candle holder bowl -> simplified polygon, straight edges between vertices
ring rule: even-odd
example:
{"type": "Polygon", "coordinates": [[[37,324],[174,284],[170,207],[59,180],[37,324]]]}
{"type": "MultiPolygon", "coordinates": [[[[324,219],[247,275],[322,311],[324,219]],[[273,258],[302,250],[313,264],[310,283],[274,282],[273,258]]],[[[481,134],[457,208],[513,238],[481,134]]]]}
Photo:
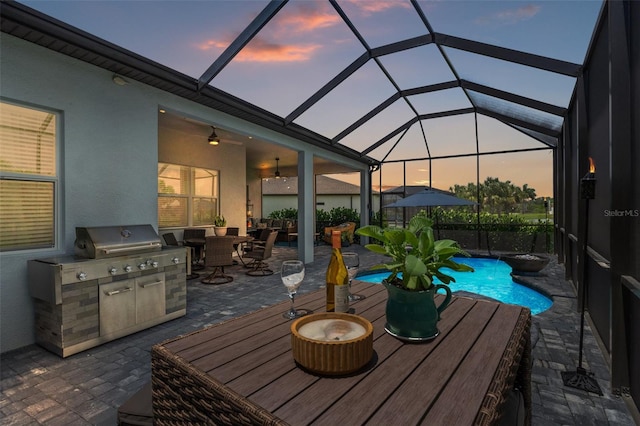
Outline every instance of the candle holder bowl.
{"type": "Polygon", "coordinates": [[[291,325],[291,339],[293,358],[301,366],[311,372],[323,375],[343,375],[352,373],[364,367],[371,359],[373,355],[373,325],[366,319],[357,315],[343,313],[325,312],[308,315],[295,320],[291,325]],[[300,333],[300,329],[306,325],[312,326],[315,321],[318,325],[325,324],[324,330],[328,339],[343,332],[353,324],[357,330],[365,329],[363,333],[347,340],[321,340],[309,337],[300,333]]]}

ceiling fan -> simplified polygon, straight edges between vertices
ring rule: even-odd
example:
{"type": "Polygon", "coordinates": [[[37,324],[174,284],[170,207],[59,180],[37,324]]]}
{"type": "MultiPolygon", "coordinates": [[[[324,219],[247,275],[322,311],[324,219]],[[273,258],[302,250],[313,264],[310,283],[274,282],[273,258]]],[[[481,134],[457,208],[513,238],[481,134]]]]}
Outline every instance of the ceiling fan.
{"type": "Polygon", "coordinates": [[[234,139],[238,137],[237,135],[214,126],[209,126],[211,133],[207,138],[208,143],[212,145],[225,144],[241,146],[244,145],[241,141],[234,139]]]}
{"type": "Polygon", "coordinates": [[[211,145],[225,144],[241,146],[245,144],[237,139],[243,137],[215,126],[206,124],[200,121],[192,119],[187,117],[183,117],[183,120],[195,126],[192,126],[192,131],[203,135],[203,138],[211,145]]]}

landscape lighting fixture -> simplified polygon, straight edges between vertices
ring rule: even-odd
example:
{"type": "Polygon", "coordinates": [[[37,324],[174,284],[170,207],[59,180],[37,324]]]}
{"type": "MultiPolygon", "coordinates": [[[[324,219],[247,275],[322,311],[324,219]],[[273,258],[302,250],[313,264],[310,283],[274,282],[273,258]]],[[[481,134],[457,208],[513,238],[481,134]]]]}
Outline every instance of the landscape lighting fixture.
{"type": "Polygon", "coordinates": [[[211,126],[212,130],[212,132],[210,136],[208,138],[208,143],[211,145],[218,145],[220,141],[220,139],[217,135],[215,129],[215,127],[211,126]]]}
{"type": "Polygon", "coordinates": [[[276,167],[275,178],[278,179],[281,177],[279,170],[279,157],[275,157],[277,166],[276,167]]]}

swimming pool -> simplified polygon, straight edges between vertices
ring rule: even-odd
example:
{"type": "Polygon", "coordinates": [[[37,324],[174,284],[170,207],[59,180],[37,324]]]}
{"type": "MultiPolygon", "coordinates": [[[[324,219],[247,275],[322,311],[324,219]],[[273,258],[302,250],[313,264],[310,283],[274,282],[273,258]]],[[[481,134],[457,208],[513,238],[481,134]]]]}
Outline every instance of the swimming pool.
{"type": "MultiPolygon", "coordinates": [[[[528,287],[514,282],[511,276],[511,267],[501,260],[488,258],[455,258],[456,261],[472,266],[476,272],[456,272],[444,267],[443,272],[455,278],[456,282],[451,282],[449,286],[452,292],[465,291],[482,295],[507,303],[528,307],[533,315],[543,312],[553,304],[552,300],[540,293],[528,287]]],[[[378,272],[358,274],[357,279],[367,282],[379,283],[390,274],[387,270],[378,272]]]]}

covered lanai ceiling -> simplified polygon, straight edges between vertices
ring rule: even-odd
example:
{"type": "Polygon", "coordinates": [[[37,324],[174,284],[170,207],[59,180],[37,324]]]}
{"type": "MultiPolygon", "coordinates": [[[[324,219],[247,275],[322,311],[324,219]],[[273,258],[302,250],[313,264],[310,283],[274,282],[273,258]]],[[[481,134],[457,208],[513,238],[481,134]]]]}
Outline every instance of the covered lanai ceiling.
{"type": "Polygon", "coordinates": [[[45,16],[19,5],[2,4],[2,30],[176,94],[369,163],[461,156],[554,148],[602,5],[601,1],[393,1],[320,0],[310,1],[22,1],[45,16]]]}

